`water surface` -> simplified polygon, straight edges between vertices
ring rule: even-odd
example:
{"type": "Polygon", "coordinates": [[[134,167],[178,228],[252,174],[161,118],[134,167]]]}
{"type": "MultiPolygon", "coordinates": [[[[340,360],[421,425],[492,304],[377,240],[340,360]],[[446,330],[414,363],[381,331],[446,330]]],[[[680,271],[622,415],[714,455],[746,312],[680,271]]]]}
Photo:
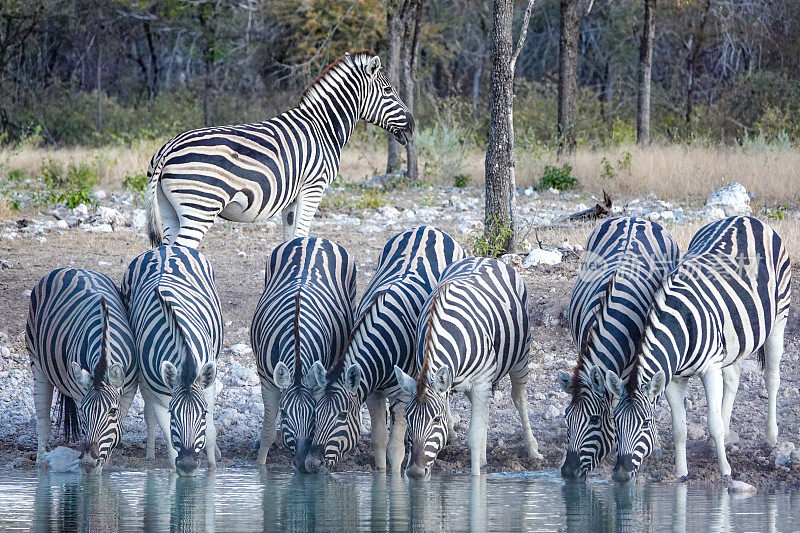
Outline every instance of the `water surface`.
{"type": "Polygon", "coordinates": [[[196,478],[179,478],[165,471],[107,473],[99,478],[84,478],[79,474],[55,474],[17,471],[0,473],[0,530],[61,530],[112,531],[136,529],[186,531],[336,530],[501,531],[529,530],[552,531],[705,531],[709,530],[786,531],[800,528],[800,491],[761,493],[748,498],[734,497],[721,487],[669,484],[640,484],[625,488],[602,480],[566,485],[552,472],[517,475],[486,475],[476,478],[464,475],[436,476],[429,482],[415,482],[379,474],[339,473],[329,476],[292,475],[288,472],[224,469],[211,474],[203,472],[196,478]]]}

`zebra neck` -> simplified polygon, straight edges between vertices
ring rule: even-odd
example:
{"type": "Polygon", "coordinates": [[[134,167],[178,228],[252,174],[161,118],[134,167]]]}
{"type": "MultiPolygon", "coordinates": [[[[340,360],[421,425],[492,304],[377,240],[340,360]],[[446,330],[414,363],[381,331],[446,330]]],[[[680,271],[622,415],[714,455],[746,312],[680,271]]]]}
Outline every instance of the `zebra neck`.
{"type": "Polygon", "coordinates": [[[358,110],[358,102],[354,99],[345,99],[326,84],[319,82],[312,92],[305,96],[298,106],[299,110],[308,117],[311,122],[316,125],[323,138],[336,148],[337,156],[349,140],[356,124],[359,119],[358,110]]]}

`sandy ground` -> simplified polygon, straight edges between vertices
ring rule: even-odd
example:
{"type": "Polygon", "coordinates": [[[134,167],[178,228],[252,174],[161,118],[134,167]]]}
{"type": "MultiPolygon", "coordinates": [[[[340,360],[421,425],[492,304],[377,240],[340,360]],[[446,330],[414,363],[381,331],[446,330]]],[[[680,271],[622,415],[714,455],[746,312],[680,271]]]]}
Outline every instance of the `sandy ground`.
{"type": "MultiPolygon", "coordinates": [[[[127,227],[108,233],[92,233],[76,229],[50,231],[37,238],[0,239],[0,285],[0,346],[9,348],[0,362],[0,468],[34,468],[36,442],[30,376],[24,344],[24,329],[30,290],[42,275],[61,265],[100,270],[118,281],[132,259],[149,248],[142,233],[127,227]]],[[[255,466],[255,444],[260,431],[263,409],[252,352],[229,347],[248,342],[249,322],[263,287],[264,260],[281,238],[281,230],[272,223],[253,225],[217,222],[200,247],[215,267],[225,323],[224,347],[219,363],[223,389],[217,401],[216,420],[223,459],[219,466],[255,466]]],[[[517,413],[512,404],[507,379],[497,391],[491,408],[487,459],[489,472],[560,467],[566,438],[562,415],[568,399],[555,382],[558,369],[571,369],[576,357],[567,328],[566,310],[579,263],[578,255],[569,253],[560,265],[525,268],[515,261],[529,288],[533,334],[529,399],[531,419],[544,461],[532,461],[526,457],[517,413]]],[[[775,452],[763,443],[767,398],[759,365],[753,356],[742,363],[741,382],[731,428],[736,434],[727,451],[736,478],[758,486],[800,485],[799,471],[776,465],[775,452]]],[[[374,272],[380,250],[391,235],[419,224],[427,217],[403,218],[365,231],[370,219],[359,223],[331,212],[319,214],[311,233],[337,241],[357,259],[359,291],[363,291],[374,272]]],[[[406,190],[387,193],[398,210],[418,208],[420,203],[436,203],[428,217],[466,245],[468,237],[463,214],[480,219],[482,203],[478,192],[435,191],[406,190]],[[473,202],[465,209],[449,211],[444,207],[453,195],[473,202]]],[[[781,443],[798,441],[800,369],[800,321],[795,305],[789,320],[778,405],[781,443]]],[[[689,464],[692,481],[720,482],[716,458],[707,441],[704,394],[697,378],[689,387],[689,464]]],[[[124,424],[123,442],[115,455],[114,468],[143,468],[145,435],[141,401],[138,397],[124,424]]],[[[463,419],[456,427],[458,438],[441,453],[435,468],[456,472],[469,470],[469,451],[465,435],[469,420],[469,402],[462,394],[454,397],[454,409],[463,419]]],[[[639,479],[674,481],[669,409],[663,400],[657,414],[664,456],[647,460],[639,479]]],[[[554,247],[565,239],[582,245],[596,223],[580,223],[564,228],[543,227],[537,234],[545,247],[554,247]]],[[[338,465],[337,470],[371,470],[372,450],[368,436],[361,439],[356,450],[338,465]]],[[[274,445],[267,462],[275,468],[288,468],[289,454],[274,445]]],[[[591,204],[591,198],[561,196],[558,200],[566,214],[581,201],[591,204]]],[[[166,466],[163,441],[159,433],[156,466],[166,466]]],[[[684,249],[691,232],[679,225],[674,228],[684,249]]],[[[609,457],[593,475],[609,477],[612,461],[609,457]]],[[[800,272],[795,268],[793,286],[796,295],[800,272]]],[[[522,213],[528,199],[521,197],[522,213]]],[[[374,211],[359,216],[368,219],[374,211]]],[[[692,230],[699,222],[687,223],[692,230]]]]}

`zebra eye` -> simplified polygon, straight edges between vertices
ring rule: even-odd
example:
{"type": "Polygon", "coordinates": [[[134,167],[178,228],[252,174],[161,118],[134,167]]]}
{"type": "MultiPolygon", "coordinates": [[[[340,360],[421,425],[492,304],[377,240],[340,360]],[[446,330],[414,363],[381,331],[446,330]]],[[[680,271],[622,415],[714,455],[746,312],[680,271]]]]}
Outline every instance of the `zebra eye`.
{"type": "Polygon", "coordinates": [[[594,425],[598,425],[600,422],[600,416],[598,415],[592,415],[590,418],[590,424],[594,425]]]}
{"type": "Polygon", "coordinates": [[[383,92],[385,95],[389,95],[392,93],[392,89],[389,85],[383,87],[383,92]]]}
{"type": "Polygon", "coordinates": [[[116,417],[118,414],[118,409],[116,408],[111,408],[109,411],[109,416],[114,417],[116,417]]]}
{"type": "Polygon", "coordinates": [[[345,410],[337,415],[337,419],[340,421],[345,421],[347,418],[347,413],[345,410]]]}
{"type": "Polygon", "coordinates": [[[643,429],[649,429],[650,425],[650,421],[649,419],[645,419],[642,425],[643,429]]]}
{"type": "Polygon", "coordinates": [[[440,423],[442,419],[441,415],[437,415],[433,420],[434,423],[440,423]]]}

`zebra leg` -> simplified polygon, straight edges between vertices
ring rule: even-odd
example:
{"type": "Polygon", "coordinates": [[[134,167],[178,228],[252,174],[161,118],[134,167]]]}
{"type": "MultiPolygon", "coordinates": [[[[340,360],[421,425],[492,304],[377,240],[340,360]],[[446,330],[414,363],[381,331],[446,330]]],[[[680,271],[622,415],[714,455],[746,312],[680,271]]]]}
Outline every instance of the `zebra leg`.
{"type": "Polygon", "coordinates": [[[777,444],[778,435],[777,414],[777,396],[780,383],[780,363],[784,349],[784,334],[788,316],[784,315],[777,319],[765,342],[764,349],[765,363],[764,361],[765,382],[768,399],[768,410],[766,434],[767,442],[772,446],[777,444]]]}
{"type": "Polygon", "coordinates": [[[521,419],[527,452],[530,458],[540,460],[544,457],[538,452],[538,443],[533,435],[529,418],[526,387],[528,376],[526,372],[524,380],[516,381],[512,376],[511,383],[511,393],[512,399],[521,419]]]}
{"type": "Polygon", "coordinates": [[[281,217],[283,224],[283,238],[285,242],[291,240],[296,236],[300,236],[296,234],[298,198],[296,199],[281,211],[281,217]]]}
{"type": "Polygon", "coordinates": [[[158,426],[160,427],[166,443],[166,448],[168,456],[168,462],[170,470],[175,471],[176,465],[177,452],[172,445],[172,442],[170,428],[170,413],[166,408],[155,402],[153,402],[153,413],[158,426]]]}
{"type": "Polygon", "coordinates": [[[491,384],[487,382],[478,382],[473,385],[469,393],[471,405],[471,419],[468,433],[471,458],[471,475],[480,475],[485,459],[485,454],[487,430],[488,409],[491,397],[491,384]]]}
{"type": "MultiPolygon", "coordinates": [[[[165,198],[165,202],[159,202],[159,206],[164,234],[164,244],[173,244],[196,248],[208,230],[213,224],[217,216],[221,213],[225,206],[217,200],[205,202],[202,210],[181,204],[181,194],[177,194],[170,189],[170,180],[162,178],[160,182],[160,188],[165,198]],[[180,206],[179,210],[176,206],[180,206]]],[[[196,197],[190,195],[184,200],[197,201],[196,197]]],[[[182,187],[180,179],[174,186],[178,188],[182,187]]]]}
{"type": "Polygon", "coordinates": [[[276,437],[276,422],[278,414],[280,399],[280,391],[279,389],[262,384],[262,397],[264,404],[264,415],[263,419],[259,450],[257,461],[258,465],[265,465],[268,452],[276,437]]]}
{"type": "Polygon", "coordinates": [[[43,460],[51,434],[52,426],[50,415],[52,407],[53,386],[44,374],[32,366],[34,389],[34,400],[37,422],[37,464],[41,464],[43,460]]]}
{"type": "Polygon", "coordinates": [[[155,460],[155,442],[157,427],[157,421],[154,408],[155,399],[154,401],[149,394],[143,391],[144,407],[144,414],[147,431],[146,458],[148,460],[155,460]]]}
{"type": "Polygon", "coordinates": [[[675,458],[676,477],[683,481],[688,474],[688,469],[686,457],[686,447],[687,433],[685,400],[688,378],[675,376],[665,388],[665,395],[669,405],[672,419],[673,435],[675,458]]]}
{"type": "Polygon", "coordinates": [[[206,421],[206,449],[208,465],[208,469],[212,470],[216,468],[216,460],[222,457],[216,442],[217,433],[213,418],[216,388],[215,384],[213,384],[205,389],[204,394],[207,408],[206,421]]]}
{"type": "Polygon", "coordinates": [[[728,477],[731,475],[731,468],[727,460],[724,443],[725,431],[725,426],[722,414],[723,381],[721,368],[711,368],[701,375],[701,377],[705,390],[707,402],[707,415],[709,432],[715,443],[719,466],[720,471],[723,476],[728,477]]]}
{"type": "Polygon", "coordinates": [[[386,411],[386,395],[381,392],[375,392],[367,397],[366,402],[369,412],[371,424],[371,432],[375,463],[375,469],[381,471],[386,470],[386,455],[389,438],[389,432],[387,428],[386,411]]]}
{"type": "Polygon", "coordinates": [[[727,441],[730,431],[730,422],[735,399],[739,385],[740,369],[738,363],[734,363],[722,369],[723,387],[722,413],[725,426],[725,436],[727,441]]]}
{"type": "Polygon", "coordinates": [[[460,421],[460,416],[452,414],[450,405],[449,400],[446,404],[446,411],[448,435],[448,442],[450,442],[456,438],[457,436],[454,429],[455,424],[460,421]]]}
{"type": "Polygon", "coordinates": [[[294,237],[307,237],[309,234],[310,225],[320,203],[325,189],[323,185],[315,185],[301,190],[296,201],[297,205],[294,233],[294,237]]]}
{"type": "Polygon", "coordinates": [[[408,426],[405,412],[406,402],[394,399],[391,406],[392,414],[392,422],[391,433],[388,448],[389,460],[392,474],[400,475],[402,470],[402,464],[405,457],[405,438],[408,426]]]}

